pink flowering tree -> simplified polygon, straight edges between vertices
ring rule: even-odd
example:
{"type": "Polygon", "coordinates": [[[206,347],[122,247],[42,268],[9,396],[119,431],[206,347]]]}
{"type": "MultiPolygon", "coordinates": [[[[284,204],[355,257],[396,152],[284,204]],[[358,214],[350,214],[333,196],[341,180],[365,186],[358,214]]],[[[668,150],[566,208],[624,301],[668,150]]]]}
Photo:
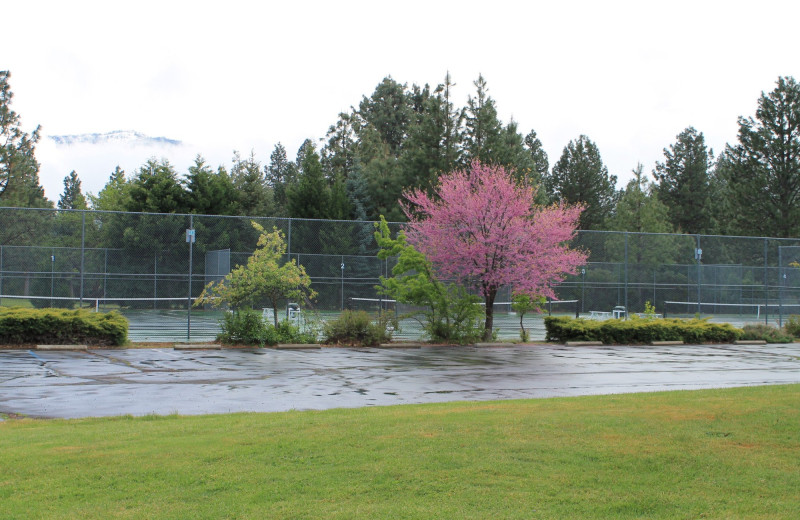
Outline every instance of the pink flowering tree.
{"type": "Polygon", "coordinates": [[[526,294],[533,298],[541,296],[555,297],[553,287],[586,262],[587,256],[584,252],[569,248],[567,242],[574,237],[582,207],[561,205],[539,206],[534,204],[535,188],[518,183],[503,167],[485,165],[475,160],[468,169],[454,172],[442,176],[432,196],[417,189],[404,193],[406,202],[401,205],[410,222],[407,227],[407,241],[429,259],[440,277],[454,279],[478,289],[485,302],[484,340],[491,339],[493,327],[493,305],[498,292],[502,287],[511,286],[515,294],[526,294]]]}

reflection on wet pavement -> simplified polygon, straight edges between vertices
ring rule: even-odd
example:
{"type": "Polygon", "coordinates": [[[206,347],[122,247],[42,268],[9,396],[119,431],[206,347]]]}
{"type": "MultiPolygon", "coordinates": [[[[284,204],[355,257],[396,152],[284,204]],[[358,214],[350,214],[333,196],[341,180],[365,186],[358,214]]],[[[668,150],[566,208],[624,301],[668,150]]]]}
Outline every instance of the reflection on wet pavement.
{"type": "Polygon", "coordinates": [[[450,401],[529,398],[789,383],[800,383],[800,344],[760,346],[578,347],[547,345],[490,348],[468,347],[426,347],[419,349],[348,349],[332,348],[308,351],[260,349],[247,350],[181,351],[166,349],[91,350],[85,352],[0,350],[0,412],[39,417],[70,417],[161,414],[194,414],[251,411],[260,412],[450,401]]]}

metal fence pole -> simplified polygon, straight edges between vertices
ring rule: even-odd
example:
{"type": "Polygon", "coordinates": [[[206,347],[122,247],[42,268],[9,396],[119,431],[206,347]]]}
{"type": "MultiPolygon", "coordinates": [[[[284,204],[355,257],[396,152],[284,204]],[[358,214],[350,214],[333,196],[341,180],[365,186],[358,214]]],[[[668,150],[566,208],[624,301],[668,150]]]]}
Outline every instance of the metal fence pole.
{"type": "Polygon", "coordinates": [[[193,215],[190,215],[190,223],[189,228],[190,232],[187,236],[187,240],[189,243],[189,260],[188,283],[187,310],[187,341],[190,341],[191,337],[191,320],[192,294],[192,279],[193,257],[193,244],[195,240],[193,222],[193,215]]]}
{"type": "Polygon", "coordinates": [[[80,291],[79,308],[82,308],[84,295],[84,281],[85,259],[85,225],[86,211],[81,211],[82,219],[81,247],[80,277],[80,291]]]}
{"type": "Polygon", "coordinates": [[[764,248],[764,287],[765,309],[765,324],[768,324],[769,311],[768,310],[769,297],[768,280],[768,243],[767,238],[763,238],[764,248]]]}
{"type": "Polygon", "coordinates": [[[628,316],[629,311],[628,304],[628,270],[629,266],[628,262],[629,246],[628,242],[629,234],[628,232],[625,232],[625,266],[624,279],[625,291],[624,295],[625,317],[626,321],[628,316]]]}

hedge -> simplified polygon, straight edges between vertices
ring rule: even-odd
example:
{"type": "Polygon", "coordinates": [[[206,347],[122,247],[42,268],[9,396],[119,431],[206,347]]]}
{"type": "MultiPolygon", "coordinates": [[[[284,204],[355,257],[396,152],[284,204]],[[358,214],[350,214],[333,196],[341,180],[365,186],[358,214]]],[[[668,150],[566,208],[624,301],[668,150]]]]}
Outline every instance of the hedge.
{"type": "Polygon", "coordinates": [[[87,310],[7,308],[0,308],[0,344],[77,344],[99,346],[121,345],[127,342],[128,322],[119,312],[99,313],[91,312],[87,310]]]}
{"type": "Polygon", "coordinates": [[[645,344],[657,341],[682,341],[686,343],[707,343],[732,342],[740,338],[743,332],[729,324],[710,323],[705,319],[661,319],[633,318],[626,320],[615,319],[600,321],[560,316],[556,317],[547,316],[544,320],[548,341],[600,341],[606,344],[645,344]]]}

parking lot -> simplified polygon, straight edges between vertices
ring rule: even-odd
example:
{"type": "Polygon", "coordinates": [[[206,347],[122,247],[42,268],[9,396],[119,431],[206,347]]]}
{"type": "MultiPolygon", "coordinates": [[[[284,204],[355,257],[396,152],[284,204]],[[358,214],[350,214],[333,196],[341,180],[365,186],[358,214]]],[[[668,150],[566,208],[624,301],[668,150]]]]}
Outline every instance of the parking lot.
{"type": "Polygon", "coordinates": [[[307,351],[263,349],[223,350],[126,349],[77,351],[0,350],[0,414],[36,417],[74,418],[92,416],[229,413],[246,411],[263,412],[472,400],[534,398],[791,383],[800,383],[800,343],[784,345],[751,346],[741,345],[642,347],[568,347],[556,345],[493,347],[426,347],[414,349],[362,349],[328,348],[307,351]]]}

